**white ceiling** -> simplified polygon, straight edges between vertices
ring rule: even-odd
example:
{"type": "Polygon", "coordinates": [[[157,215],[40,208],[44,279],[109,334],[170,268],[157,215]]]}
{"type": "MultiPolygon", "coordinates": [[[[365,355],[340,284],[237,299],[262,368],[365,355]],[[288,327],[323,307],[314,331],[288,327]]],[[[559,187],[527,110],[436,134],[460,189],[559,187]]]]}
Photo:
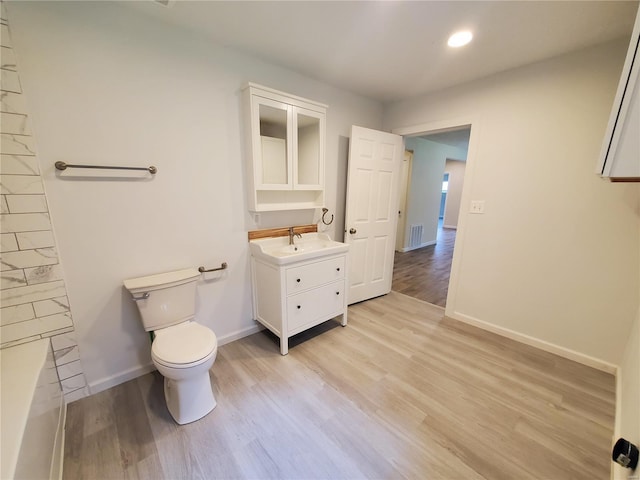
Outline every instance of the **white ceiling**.
{"type": "Polygon", "coordinates": [[[144,2],[123,2],[127,7],[137,9],[164,22],[194,30],[216,42],[347,90],[384,102],[408,98],[579,49],[631,34],[638,1],[354,1],[196,1],[178,0],[168,8],[149,0],[144,2]],[[463,28],[472,30],[475,37],[471,45],[455,50],[446,46],[447,36],[454,31],[463,28]]]}

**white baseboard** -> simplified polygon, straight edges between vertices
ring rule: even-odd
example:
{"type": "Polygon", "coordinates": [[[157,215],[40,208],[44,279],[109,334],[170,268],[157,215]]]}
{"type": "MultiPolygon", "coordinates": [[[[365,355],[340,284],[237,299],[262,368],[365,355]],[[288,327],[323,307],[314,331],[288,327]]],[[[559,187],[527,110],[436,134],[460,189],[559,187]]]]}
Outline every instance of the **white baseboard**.
{"type": "Polygon", "coordinates": [[[244,328],[223,336],[218,337],[218,346],[224,345],[245,337],[259,332],[265,328],[256,322],[256,325],[244,328]]]}
{"type": "Polygon", "coordinates": [[[426,242],[414,247],[405,247],[400,250],[401,253],[406,253],[406,252],[414,250],[428,246],[436,244],[436,240],[431,240],[433,241],[426,242]]]}
{"type": "Polygon", "coordinates": [[[519,342],[560,356],[607,373],[616,375],[618,370],[617,366],[608,362],[540,339],[483,321],[467,315],[457,312],[452,312],[449,316],[455,319],[482,329],[519,342]]]}
{"type": "Polygon", "coordinates": [[[146,374],[156,369],[152,362],[149,364],[135,367],[118,374],[103,378],[89,384],[90,395],[98,393],[112,387],[146,374]]]}
{"type": "MultiPolygon", "coordinates": [[[[89,391],[91,395],[98,393],[112,387],[146,374],[156,369],[152,362],[149,364],[135,367],[118,374],[100,379],[89,384],[89,391]]],[[[218,346],[220,346],[261,331],[264,327],[258,324],[218,337],[218,346]]]]}

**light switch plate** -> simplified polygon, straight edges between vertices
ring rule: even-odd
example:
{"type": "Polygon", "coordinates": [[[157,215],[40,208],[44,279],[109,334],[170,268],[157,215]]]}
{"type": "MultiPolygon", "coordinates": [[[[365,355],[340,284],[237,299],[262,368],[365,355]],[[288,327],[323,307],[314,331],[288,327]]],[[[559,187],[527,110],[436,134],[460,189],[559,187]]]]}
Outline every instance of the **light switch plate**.
{"type": "Polygon", "coordinates": [[[477,214],[482,214],[484,213],[485,205],[485,201],[483,200],[472,200],[471,202],[470,213],[477,214]]]}

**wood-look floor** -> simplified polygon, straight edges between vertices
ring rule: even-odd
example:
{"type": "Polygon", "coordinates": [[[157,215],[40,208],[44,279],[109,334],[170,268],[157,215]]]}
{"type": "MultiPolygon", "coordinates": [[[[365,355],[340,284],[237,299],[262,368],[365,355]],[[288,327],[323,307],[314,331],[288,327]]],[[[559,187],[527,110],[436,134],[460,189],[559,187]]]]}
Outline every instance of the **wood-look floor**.
{"type": "Polygon", "coordinates": [[[161,376],[155,372],[68,405],[64,479],[236,479],[357,479],[609,479],[610,453],[614,415],[614,376],[443,317],[443,309],[395,292],[349,307],[349,325],[343,328],[331,320],[292,342],[288,356],[280,356],[276,339],[263,332],[220,347],[211,375],[218,406],[202,420],[181,427],[175,424],[165,408],[161,376]]]}
{"type": "Polygon", "coordinates": [[[437,235],[437,244],[406,252],[395,252],[395,256],[392,283],[392,290],[414,297],[432,304],[445,307],[456,233],[457,230],[439,227],[437,235]]]}

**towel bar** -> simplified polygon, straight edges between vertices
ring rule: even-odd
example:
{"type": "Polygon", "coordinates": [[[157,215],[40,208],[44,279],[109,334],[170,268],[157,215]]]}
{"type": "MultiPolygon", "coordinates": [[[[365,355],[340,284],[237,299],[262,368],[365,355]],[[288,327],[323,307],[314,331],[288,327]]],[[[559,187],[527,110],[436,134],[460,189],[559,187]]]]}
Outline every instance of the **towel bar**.
{"type": "Polygon", "coordinates": [[[64,171],[68,168],[77,168],[100,169],[130,170],[138,170],[147,171],[152,174],[154,174],[157,172],[157,168],[155,166],[143,167],[137,167],[115,166],[91,165],[69,164],[58,160],[55,164],[56,169],[64,171]]]}
{"type": "Polygon", "coordinates": [[[205,269],[205,267],[201,266],[198,269],[199,272],[204,273],[209,272],[218,271],[226,269],[228,265],[227,264],[226,262],[223,262],[220,267],[211,269],[205,269]]]}

